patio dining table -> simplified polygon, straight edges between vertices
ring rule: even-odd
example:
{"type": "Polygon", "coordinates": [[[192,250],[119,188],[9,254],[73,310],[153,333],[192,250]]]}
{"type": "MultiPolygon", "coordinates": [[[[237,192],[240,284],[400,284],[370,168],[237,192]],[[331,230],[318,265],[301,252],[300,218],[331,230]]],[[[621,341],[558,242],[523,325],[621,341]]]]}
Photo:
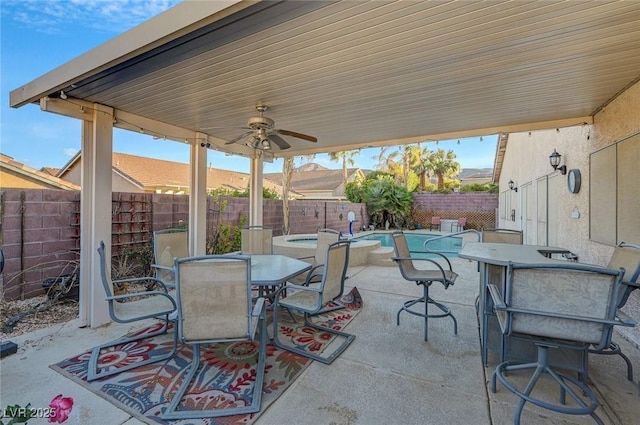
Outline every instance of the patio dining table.
{"type": "Polygon", "coordinates": [[[251,258],[251,284],[257,287],[260,296],[263,296],[266,289],[280,286],[293,277],[306,272],[312,268],[312,264],[308,263],[304,261],[283,255],[275,254],[254,254],[250,256],[251,258]]]}

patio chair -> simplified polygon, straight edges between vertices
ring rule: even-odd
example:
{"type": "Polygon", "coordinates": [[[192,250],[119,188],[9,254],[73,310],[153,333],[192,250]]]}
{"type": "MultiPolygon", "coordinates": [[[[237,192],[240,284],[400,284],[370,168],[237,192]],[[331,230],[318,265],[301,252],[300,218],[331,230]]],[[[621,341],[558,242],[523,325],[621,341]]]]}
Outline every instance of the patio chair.
{"type": "Polygon", "coordinates": [[[177,336],[174,331],[172,350],[168,353],[152,357],[120,367],[100,367],[99,363],[101,350],[167,333],[171,321],[175,324],[177,307],[176,303],[169,293],[166,285],[158,279],[153,277],[133,278],[112,281],[110,277],[110,269],[111,263],[107,266],[104,241],[101,241],[98,250],[100,261],[101,280],[107,296],[108,307],[110,316],[113,321],[119,323],[130,323],[151,318],[163,319],[164,323],[162,327],[156,331],[125,338],[95,347],[92,351],[88,364],[87,381],[91,381],[142,366],[170,359],[175,355],[177,347],[177,336]],[[137,282],[146,282],[154,281],[162,290],[131,292],[119,295],[114,295],[114,287],[137,282]]]}
{"type": "Polygon", "coordinates": [[[252,307],[250,275],[250,257],[241,255],[207,255],[176,259],[176,276],[178,312],[177,328],[180,341],[193,346],[193,354],[188,373],[182,380],[175,380],[181,384],[171,398],[171,402],[161,416],[163,420],[209,418],[254,413],[260,411],[266,356],[267,335],[264,298],[258,298],[252,307]],[[200,367],[200,345],[240,342],[246,341],[256,345],[256,374],[251,393],[251,403],[247,405],[237,406],[211,401],[214,406],[208,405],[206,399],[196,403],[193,410],[187,409],[180,403],[189,387],[200,367]]]}
{"type": "Polygon", "coordinates": [[[315,283],[319,282],[322,277],[322,268],[325,261],[326,252],[329,245],[340,240],[342,232],[331,229],[318,229],[317,234],[317,241],[315,253],[313,256],[300,257],[298,259],[306,261],[310,261],[313,267],[306,273],[299,275],[289,281],[292,283],[302,285],[302,284],[315,283]]]}
{"type": "Polygon", "coordinates": [[[246,226],[241,229],[241,254],[273,254],[273,235],[271,227],[263,226],[246,226]]]}
{"type": "MultiPolygon", "coordinates": [[[[625,305],[631,293],[636,289],[640,287],[640,282],[638,282],[640,275],[640,246],[623,242],[621,242],[615,249],[609,262],[606,268],[616,269],[621,267],[625,269],[625,273],[623,277],[623,285],[618,295],[617,308],[620,309],[625,305]]],[[[629,381],[633,381],[633,369],[631,361],[622,351],[619,345],[615,342],[611,341],[608,347],[601,349],[590,349],[589,352],[594,354],[613,355],[620,355],[627,365],[627,377],[629,381]]]]}
{"type": "Polygon", "coordinates": [[[502,333],[512,339],[534,343],[537,350],[537,360],[529,363],[511,359],[499,364],[492,375],[491,390],[496,393],[496,378],[510,391],[520,398],[514,416],[514,424],[519,424],[522,411],[526,402],[557,412],[574,415],[589,415],[599,424],[603,423],[595,413],[599,401],[587,386],[588,374],[587,349],[591,345],[601,349],[609,345],[614,325],[633,326],[633,321],[621,321],[616,319],[616,305],[624,271],[567,262],[567,264],[546,264],[530,265],[509,263],[507,270],[507,284],[504,297],[496,284],[490,284],[489,289],[495,308],[502,333]],[[551,365],[549,359],[554,357],[554,350],[576,350],[582,355],[583,363],[578,375],[581,380],[559,371],[551,365]],[[539,379],[545,372],[559,387],[559,405],[547,398],[543,399],[533,391],[539,379]],[[512,382],[518,371],[530,370],[534,372],[523,391],[507,379],[508,374],[512,382]],[[567,393],[575,403],[566,405],[567,393]]]}
{"type": "Polygon", "coordinates": [[[278,347],[321,362],[325,364],[331,364],[351,343],[356,336],[312,323],[311,316],[343,308],[339,303],[334,302],[344,294],[344,283],[348,266],[350,241],[339,241],[328,245],[326,252],[321,282],[307,286],[288,283],[277,291],[275,298],[273,316],[273,342],[278,347]],[[282,308],[303,313],[305,326],[324,332],[343,341],[336,346],[336,341],[330,345],[331,352],[326,355],[312,353],[301,348],[283,343],[279,336],[279,311],[282,308]],[[280,296],[287,293],[285,297],[280,296]]]}
{"type": "Polygon", "coordinates": [[[504,229],[496,228],[494,229],[482,229],[481,234],[481,242],[494,243],[523,244],[523,235],[522,231],[515,230],[509,229],[504,229]]]}
{"type": "Polygon", "coordinates": [[[410,254],[418,251],[410,251],[404,233],[399,231],[392,233],[396,256],[391,259],[396,262],[404,279],[414,282],[419,286],[423,286],[423,297],[407,300],[397,314],[397,325],[400,325],[400,314],[404,311],[416,316],[423,317],[425,322],[424,331],[424,340],[428,341],[428,318],[436,318],[451,317],[454,323],[454,334],[457,335],[457,320],[446,305],[436,301],[429,296],[429,288],[433,282],[440,282],[446,289],[454,283],[458,275],[453,271],[449,259],[441,253],[430,251],[429,256],[435,256],[438,260],[446,262],[446,268],[433,258],[418,258],[410,254]],[[442,313],[429,313],[429,304],[435,305],[442,313]],[[416,268],[414,263],[421,263],[432,267],[428,269],[416,268]],[[418,311],[412,306],[424,303],[424,311],[418,311]]]}
{"type": "Polygon", "coordinates": [[[431,219],[431,221],[429,227],[430,230],[441,230],[441,218],[437,216],[433,216],[431,219]]]}
{"type": "MultiPolygon", "coordinates": [[[[492,229],[485,229],[481,229],[480,241],[484,243],[497,243],[516,244],[523,245],[523,235],[522,231],[507,229],[496,228],[492,229]]],[[[496,267],[490,267],[489,273],[490,273],[489,281],[498,281],[500,278],[501,269],[496,267]]],[[[475,301],[476,312],[479,312],[479,304],[480,296],[478,295],[475,301]]],[[[480,263],[478,263],[478,271],[480,271],[480,263]]]]}
{"type": "Polygon", "coordinates": [[[451,224],[451,232],[457,231],[456,232],[464,230],[467,222],[467,218],[463,217],[462,218],[458,218],[457,222],[451,224]]]}
{"type": "Polygon", "coordinates": [[[154,231],[153,235],[154,245],[154,262],[151,266],[155,271],[156,278],[160,279],[168,288],[175,288],[174,265],[174,258],[181,258],[189,256],[188,241],[188,233],[186,229],[166,229],[164,230],[154,231]]]}

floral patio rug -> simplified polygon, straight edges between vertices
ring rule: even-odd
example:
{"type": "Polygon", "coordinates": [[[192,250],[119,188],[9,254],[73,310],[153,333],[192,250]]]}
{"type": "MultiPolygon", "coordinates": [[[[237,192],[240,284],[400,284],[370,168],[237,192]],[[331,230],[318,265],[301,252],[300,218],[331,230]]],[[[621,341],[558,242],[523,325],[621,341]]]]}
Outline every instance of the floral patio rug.
{"type": "MultiPolygon", "coordinates": [[[[137,368],[90,382],[86,381],[88,360],[91,354],[90,350],[51,366],[56,371],[82,385],[145,423],[179,425],[250,424],[276,400],[310,363],[310,359],[276,348],[270,342],[267,346],[267,359],[263,385],[263,392],[261,412],[249,415],[240,415],[209,419],[164,421],[159,417],[186,374],[192,355],[191,346],[179,344],[177,355],[169,360],[137,368]]],[[[257,343],[237,342],[201,347],[201,366],[182,404],[191,408],[210,409],[212,405],[206,403],[250,403],[250,396],[255,378],[255,366],[257,359],[257,343]]],[[[172,335],[163,335],[103,350],[98,364],[122,365],[170,351],[172,343],[172,335]]],[[[330,341],[326,339],[327,334],[305,327],[301,317],[297,317],[297,323],[292,322],[286,313],[281,318],[280,332],[295,343],[311,351],[321,351],[330,341]]],[[[362,308],[362,298],[354,287],[340,302],[345,308],[314,317],[313,321],[339,330],[344,328],[362,308]]],[[[134,334],[147,333],[162,325],[157,324],[135,332],[134,334]]]]}

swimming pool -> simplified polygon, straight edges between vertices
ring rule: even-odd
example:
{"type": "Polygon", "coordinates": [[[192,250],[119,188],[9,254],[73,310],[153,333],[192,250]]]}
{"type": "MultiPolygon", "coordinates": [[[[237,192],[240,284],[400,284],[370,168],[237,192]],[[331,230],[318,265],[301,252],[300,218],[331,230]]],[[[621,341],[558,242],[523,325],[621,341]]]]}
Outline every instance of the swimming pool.
{"type": "MultiPolygon", "coordinates": [[[[429,249],[433,251],[445,252],[449,256],[457,256],[457,252],[461,249],[463,242],[462,237],[450,237],[435,241],[429,245],[429,249]]],[[[405,234],[410,251],[424,251],[424,241],[440,235],[438,234],[412,233],[405,233],[405,234]]],[[[379,241],[383,247],[394,247],[393,240],[391,233],[373,233],[366,235],[352,238],[353,242],[365,240],[370,240],[379,241]]],[[[316,238],[312,237],[300,237],[302,238],[289,239],[289,242],[297,243],[316,244],[316,238]]],[[[416,254],[416,257],[429,256],[428,254],[416,254]]]]}
{"type": "MultiPolygon", "coordinates": [[[[463,242],[462,237],[450,237],[437,240],[429,245],[429,249],[433,251],[439,251],[446,252],[446,255],[451,256],[457,256],[457,252],[461,249],[463,242]]],[[[424,241],[441,235],[438,234],[409,233],[405,233],[408,246],[410,251],[424,251],[424,241]]],[[[353,240],[376,240],[380,241],[382,246],[389,247],[394,247],[393,240],[391,233],[373,233],[368,235],[359,237],[354,237],[353,240]]]]}

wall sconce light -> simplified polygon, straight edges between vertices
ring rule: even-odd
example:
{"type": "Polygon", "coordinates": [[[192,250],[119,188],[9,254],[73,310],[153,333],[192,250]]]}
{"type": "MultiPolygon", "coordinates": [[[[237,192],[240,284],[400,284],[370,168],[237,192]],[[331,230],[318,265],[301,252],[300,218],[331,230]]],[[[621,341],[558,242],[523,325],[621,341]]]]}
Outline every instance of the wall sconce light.
{"type": "Polygon", "coordinates": [[[518,192],[518,189],[513,181],[514,180],[509,180],[508,185],[509,189],[512,190],[516,192],[518,192]]]}
{"type": "Polygon", "coordinates": [[[554,170],[558,170],[559,169],[562,175],[566,175],[567,171],[567,169],[566,165],[564,165],[560,166],[561,156],[562,155],[557,152],[555,148],[553,152],[549,157],[550,163],[554,170]]]}

